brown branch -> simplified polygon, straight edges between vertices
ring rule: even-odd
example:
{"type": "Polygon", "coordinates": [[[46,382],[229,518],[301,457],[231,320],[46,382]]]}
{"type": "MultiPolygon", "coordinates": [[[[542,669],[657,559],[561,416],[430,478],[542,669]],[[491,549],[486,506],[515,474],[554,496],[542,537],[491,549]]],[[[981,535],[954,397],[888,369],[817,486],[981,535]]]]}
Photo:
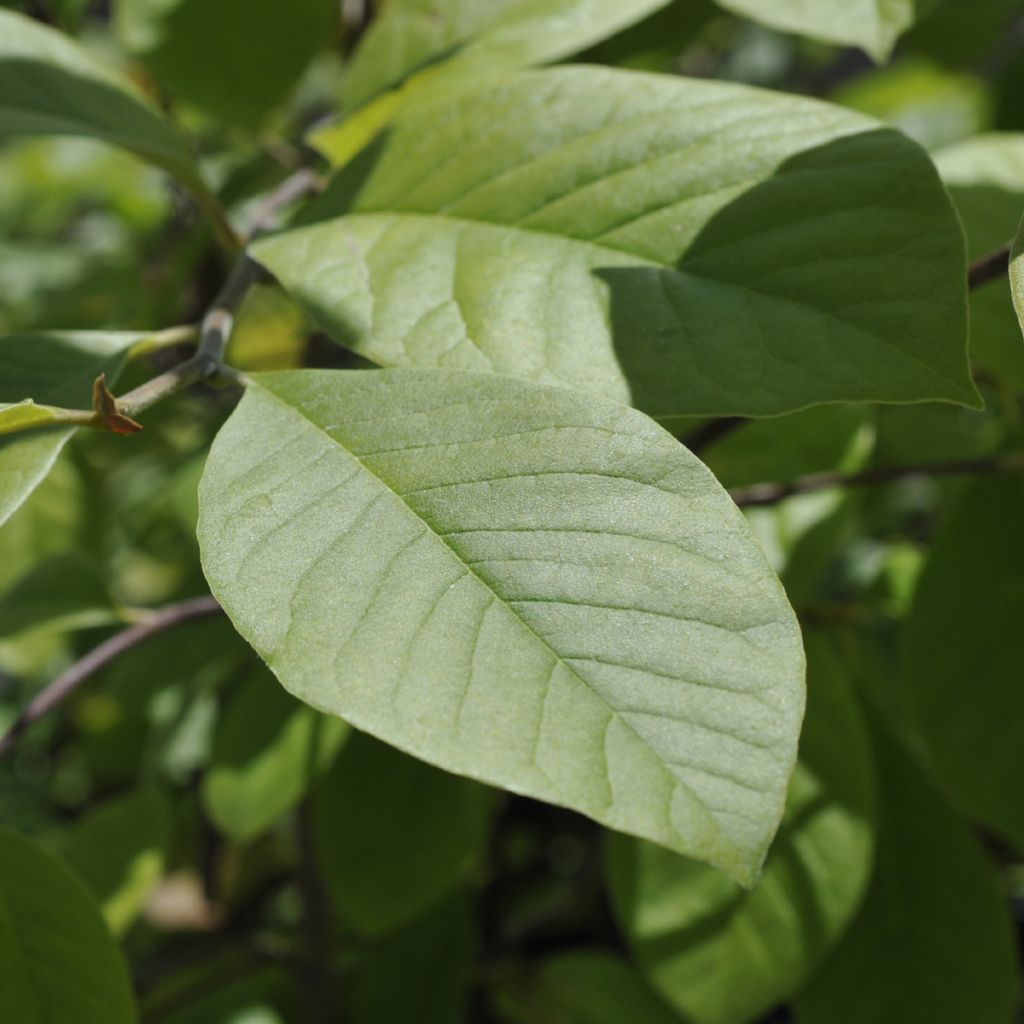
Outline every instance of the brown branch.
{"type": "Polygon", "coordinates": [[[94,674],[133,647],[164,631],[197,619],[220,613],[221,607],[213,597],[208,595],[190,599],[159,609],[144,621],[131,626],[109,638],[72,665],[35,696],[18,716],[7,732],[0,740],[0,757],[9,752],[21,736],[31,725],[57,707],[94,674]]]}
{"type": "Polygon", "coordinates": [[[745,507],[773,505],[791,496],[816,492],[829,489],[876,485],[902,480],[985,474],[1024,472],[1024,452],[1011,455],[928,463],[875,467],[852,473],[833,471],[808,475],[788,482],[769,482],[730,490],[730,495],[738,506],[745,507]]]}
{"type": "Polygon", "coordinates": [[[969,265],[967,279],[969,290],[974,290],[991,281],[1007,275],[1010,261],[1011,243],[1007,244],[979,258],[969,265]]]}

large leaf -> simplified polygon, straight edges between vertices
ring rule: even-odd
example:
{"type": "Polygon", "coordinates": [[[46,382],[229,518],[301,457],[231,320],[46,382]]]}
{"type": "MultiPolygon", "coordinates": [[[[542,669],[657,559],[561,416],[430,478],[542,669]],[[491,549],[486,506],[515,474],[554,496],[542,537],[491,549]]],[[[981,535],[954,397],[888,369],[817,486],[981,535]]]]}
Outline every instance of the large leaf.
{"type": "MultiPolygon", "coordinates": [[[[978,259],[1005,245],[1012,236],[1024,208],[1024,133],[988,133],[939,150],[935,155],[936,165],[953,198],[967,235],[969,259],[978,259]]],[[[970,298],[971,359],[1024,393],[1024,342],[1007,293],[1006,279],[999,279],[972,291],[970,298]]]]}
{"type": "Polygon", "coordinates": [[[777,581],[735,507],[705,467],[644,415],[591,396],[491,375],[439,370],[305,371],[258,376],[213,445],[201,486],[199,535],[206,578],[232,620],[294,695],[442,768],[581,811],[609,826],[646,837],[717,865],[743,883],[753,880],[781,813],[803,707],[803,658],[798,628],[777,581]]]}
{"type": "Polygon", "coordinates": [[[333,218],[262,240],[253,253],[336,338],[380,365],[437,365],[499,372],[583,388],[633,404],[656,417],[702,414],[772,414],[837,400],[915,401],[930,398],[976,404],[966,358],[965,264],[961,232],[948,198],[923,152],[899,134],[840,108],[737,86],[590,68],[525,72],[490,87],[410,107],[382,140],[340,174],[312,215],[333,218]]]}
{"type": "Polygon", "coordinates": [[[198,173],[183,139],[127,81],[123,80],[68,37],[31,19],[0,9],[0,137],[19,135],[77,135],[98,139],[126,149],[166,169],[193,185],[198,182],[198,173]]]}
{"type": "Polygon", "coordinates": [[[931,9],[940,0],[715,0],[723,7],[777,29],[801,34],[830,43],[859,46],[879,62],[887,60],[900,35],[914,24],[916,19],[931,9]]]}
{"type": "Polygon", "coordinates": [[[1012,476],[975,483],[937,537],[917,589],[907,631],[904,669],[911,706],[938,774],[959,808],[1024,847],[1024,750],[1019,723],[1024,719],[1024,688],[1021,684],[1019,628],[1024,614],[1024,479],[1012,476]]]}
{"type": "Polygon", "coordinates": [[[38,845],[8,830],[0,830],[0,1019],[21,1024],[53,1024],[66,1021],[78,1024],[133,1024],[136,1018],[128,969],[85,885],[67,868],[38,845]]]}
{"type": "Polygon", "coordinates": [[[642,968],[663,995],[693,1024],[747,1024],[793,994],[836,942],[856,910],[871,873],[873,846],[874,781],[868,735],[844,668],[822,637],[808,636],[808,706],[797,767],[792,779],[785,816],[758,886],[749,894],[706,866],[639,841],[618,837],[610,849],[610,876],[614,904],[642,968]]]}
{"type": "Polygon", "coordinates": [[[313,805],[314,832],[322,870],[344,920],[366,935],[379,935],[407,925],[439,903],[479,860],[487,838],[493,792],[478,784],[438,770],[359,733],[354,736],[316,793],[313,805]]]}
{"type": "Polygon", "coordinates": [[[333,0],[173,0],[118,0],[115,7],[117,31],[128,49],[138,55],[175,100],[186,100],[226,121],[252,127],[264,120],[288,95],[313,54],[331,44],[338,6],[333,0]]]}
{"type": "MultiPolygon", "coordinates": [[[[51,332],[0,336],[0,402],[12,403],[31,398],[47,404],[77,408],[90,408],[92,382],[103,372],[110,381],[115,378],[129,349],[144,336],[137,333],[51,332]]],[[[0,525],[12,514],[45,476],[75,428],[62,427],[0,437],[0,525]]]]}
{"type": "Polygon", "coordinates": [[[390,0],[369,28],[347,72],[345,103],[350,110],[434,61],[442,60],[441,73],[476,75],[548,62],[577,52],[635,22],[669,2],[665,0],[439,0],[390,0]]]}
{"type": "Polygon", "coordinates": [[[80,874],[100,902],[108,925],[117,934],[123,933],[143,909],[151,893],[164,874],[172,835],[171,807],[163,793],[154,787],[143,787],[124,796],[113,799],[88,812],[75,823],[61,848],[62,855],[80,874]]]}
{"type": "Polygon", "coordinates": [[[324,717],[305,705],[299,704],[284,693],[262,664],[250,672],[230,702],[218,726],[212,761],[202,783],[202,800],[211,819],[224,833],[243,843],[263,832],[300,801],[314,781],[329,768],[348,732],[346,725],[337,719],[324,717]]]}
{"type": "Polygon", "coordinates": [[[995,871],[965,824],[958,818],[892,738],[879,734],[875,748],[879,766],[880,828],[875,872],[864,903],[846,936],[796,1002],[798,1020],[803,1024],[1005,1024],[1012,1020],[1017,986],[1012,926],[995,871]]]}

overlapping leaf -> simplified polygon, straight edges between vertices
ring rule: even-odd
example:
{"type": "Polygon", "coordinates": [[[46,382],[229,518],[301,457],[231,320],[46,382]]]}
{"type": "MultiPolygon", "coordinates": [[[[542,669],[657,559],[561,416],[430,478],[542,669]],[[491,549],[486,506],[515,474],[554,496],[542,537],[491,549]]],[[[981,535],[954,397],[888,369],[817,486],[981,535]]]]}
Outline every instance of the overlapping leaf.
{"type": "Polygon", "coordinates": [[[200,540],[206,578],[235,624],[293,694],[445,769],[574,808],[614,828],[640,835],[719,866],[742,883],[752,881],[779,819],[803,709],[803,659],[798,629],[783,594],[741,516],[709,472],[670,436],[638,412],[584,394],[495,376],[438,369],[370,372],[299,371],[258,377],[214,444],[200,489],[200,540]]]}
{"type": "Polygon", "coordinates": [[[521,73],[488,88],[452,94],[406,109],[389,132],[342,173],[312,215],[323,220],[259,242],[253,252],[337,339],[382,365],[434,365],[496,371],[589,390],[631,403],[659,418],[699,414],[773,414],[838,400],[977,402],[966,359],[965,264],[961,228],[930,162],[916,144],[866,118],[821,103],[730,85],[586,68],[521,73]]]}

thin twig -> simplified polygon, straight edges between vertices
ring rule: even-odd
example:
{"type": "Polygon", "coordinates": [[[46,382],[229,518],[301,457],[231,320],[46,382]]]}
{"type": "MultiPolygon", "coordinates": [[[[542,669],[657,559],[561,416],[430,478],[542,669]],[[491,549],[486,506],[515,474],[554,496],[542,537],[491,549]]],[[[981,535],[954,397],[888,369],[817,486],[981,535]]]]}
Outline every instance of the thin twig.
{"type": "Polygon", "coordinates": [[[709,420],[680,440],[692,452],[696,454],[730,434],[750,421],[748,417],[738,416],[727,416],[709,420]]]}
{"type": "Polygon", "coordinates": [[[762,506],[775,504],[791,496],[821,491],[826,489],[876,485],[901,480],[971,475],[1024,472],[1024,452],[1011,455],[916,464],[874,467],[854,473],[824,472],[805,476],[786,482],[763,483],[731,490],[730,494],[736,504],[741,507],[762,506]]]}
{"type": "Polygon", "coordinates": [[[311,1024],[325,1024],[337,1020],[333,974],[331,968],[332,938],[332,924],[329,899],[323,879],[320,873],[314,844],[311,807],[308,798],[300,803],[296,813],[296,826],[299,858],[298,878],[302,899],[300,970],[304,978],[303,988],[306,998],[306,1020],[311,1024]]]}
{"type": "Polygon", "coordinates": [[[212,596],[207,595],[186,600],[155,611],[146,621],[130,626],[106,640],[68,668],[32,699],[0,740],[0,757],[9,752],[23,733],[35,722],[58,706],[94,674],[133,647],[164,631],[197,619],[221,613],[221,607],[212,596]]]}
{"type": "Polygon", "coordinates": [[[968,290],[974,290],[991,281],[1007,275],[1010,261],[1011,243],[1007,243],[971,263],[968,268],[968,290]]]}

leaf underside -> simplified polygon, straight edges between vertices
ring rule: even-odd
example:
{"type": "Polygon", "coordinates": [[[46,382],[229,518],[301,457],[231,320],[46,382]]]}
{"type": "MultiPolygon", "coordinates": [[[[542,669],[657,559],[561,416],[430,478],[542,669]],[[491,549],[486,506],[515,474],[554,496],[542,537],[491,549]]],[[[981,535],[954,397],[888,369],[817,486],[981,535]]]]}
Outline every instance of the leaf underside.
{"type": "Polygon", "coordinates": [[[213,446],[201,486],[199,534],[206,577],[234,623],[296,697],[443,768],[581,811],[603,823],[707,860],[746,884],[754,877],[780,817],[803,708],[803,657],[798,628],[784,595],[739,513],[706,468],[644,415],[582,394],[489,375],[433,369],[372,372],[299,372],[258,376],[213,446]]]}

